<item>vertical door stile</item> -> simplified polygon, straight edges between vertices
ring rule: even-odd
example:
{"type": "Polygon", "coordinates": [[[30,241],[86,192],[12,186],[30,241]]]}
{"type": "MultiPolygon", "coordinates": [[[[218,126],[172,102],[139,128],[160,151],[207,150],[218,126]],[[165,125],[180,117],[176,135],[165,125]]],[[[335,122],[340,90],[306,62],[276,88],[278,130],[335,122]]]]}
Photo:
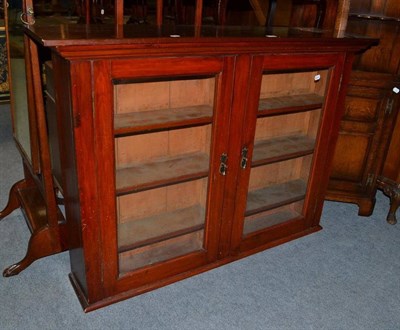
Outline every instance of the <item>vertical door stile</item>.
{"type": "Polygon", "coordinates": [[[226,222],[227,218],[224,216],[223,201],[227,198],[226,193],[229,190],[227,184],[232,180],[233,174],[232,161],[228,149],[231,142],[230,128],[229,124],[232,116],[231,107],[233,92],[235,64],[235,57],[226,57],[222,59],[223,63],[222,71],[218,74],[215,99],[216,99],[213,127],[213,137],[211,149],[210,185],[208,196],[208,223],[206,235],[206,245],[210,246],[212,252],[209,258],[214,260],[221,256],[221,247],[219,243],[229,230],[226,222]]]}
{"type": "MultiPolygon", "coordinates": [[[[94,117],[92,93],[93,89],[93,70],[91,61],[70,61],[72,97],[72,102],[70,118],[73,128],[76,163],[77,187],[71,187],[72,195],[67,197],[79,201],[80,206],[79,223],[81,240],[80,245],[83,249],[83,257],[85,261],[87,290],[87,298],[89,302],[96,301],[104,297],[102,269],[103,258],[101,253],[105,249],[102,245],[101,228],[99,221],[102,209],[105,205],[104,196],[98,187],[106,178],[99,176],[98,166],[102,164],[102,155],[98,154],[99,150],[103,150],[99,145],[98,136],[100,132],[98,126],[99,118],[94,117]]],[[[71,261],[71,269],[79,275],[82,271],[79,258],[76,262],[71,261]]],[[[71,199],[70,206],[74,205],[71,199]]]]}
{"type": "Polygon", "coordinates": [[[117,232],[116,209],[115,187],[114,128],[114,96],[112,83],[111,62],[108,60],[97,60],[92,62],[93,68],[93,99],[93,114],[95,130],[95,159],[98,160],[96,166],[96,171],[99,201],[98,200],[99,214],[99,227],[101,238],[99,251],[102,251],[102,277],[106,296],[113,293],[113,284],[118,277],[117,248],[117,238],[115,234],[117,232]]]}
{"type": "Polygon", "coordinates": [[[229,235],[221,236],[220,245],[222,256],[225,256],[231,253],[237,253],[242,237],[243,226],[241,223],[245,208],[248,182],[249,178],[249,172],[248,168],[244,169],[240,168],[243,147],[248,149],[247,157],[251,158],[256,120],[261,78],[263,56],[258,56],[252,57],[248,55],[238,56],[235,68],[235,79],[232,106],[232,117],[230,125],[231,134],[230,141],[230,153],[233,165],[230,184],[225,192],[225,197],[224,208],[225,214],[224,219],[229,219],[229,235]]]}
{"type": "Polygon", "coordinates": [[[319,130],[316,148],[315,157],[319,162],[318,164],[314,162],[314,167],[311,172],[310,183],[312,190],[307,196],[306,205],[308,205],[306,217],[308,220],[305,227],[312,227],[318,225],[320,217],[322,212],[322,208],[329,181],[329,175],[325,174],[331,170],[334,153],[334,148],[339,135],[339,131],[340,121],[344,112],[345,108],[344,104],[347,87],[351,70],[352,69],[343,67],[351,65],[353,59],[343,54],[337,57],[336,63],[332,64],[331,69],[330,80],[327,86],[327,94],[324,106],[323,116],[319,130]],[[341,72],[349,72],[344,76],[341,72]]]}

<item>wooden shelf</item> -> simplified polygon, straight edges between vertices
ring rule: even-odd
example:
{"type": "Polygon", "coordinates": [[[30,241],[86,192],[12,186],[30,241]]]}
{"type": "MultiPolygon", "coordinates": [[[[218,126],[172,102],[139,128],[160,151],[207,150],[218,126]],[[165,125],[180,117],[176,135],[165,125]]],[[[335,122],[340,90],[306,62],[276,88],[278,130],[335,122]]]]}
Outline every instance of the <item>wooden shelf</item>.
{"type": "Polygon", "coordinates": [[[398,17],[389,16],[385,15],[381,15],[372,13],[365,12],[367,13],[349,13],[349,19],[353,19],[355,18],[364,20],[368,21],[369,20],[375,20],[383,22],[400,22],[400,18],[398,17]]]}
{"type": "Polygon", "coordinates": [[[48,225],[47,215],[46,204],[39,190],[36,186],[32,186],[18,190],[18,196],[21,204],[21,208],[24,212],[26,216],[28,226],[31,232],[37,231],[41,228],[43,228],[48,225]]]}
{"type": "Polygon", "coordinates": [[[209,162],[209,156],[203,153],[194,153],[186,155],[156,160],[151,162],[146,162],[133,165],[129,167],[116,169],[116,187],[117,195],[141,191],[158,187],[202,178],[208,176],[209,162]]]}
{"type": "Polygon", "coordinates": [[[158,110],[151,111],[135,112],[123,114],[116,114],[114,117],[114,134],[117,136],[156,131],[167,129],[206,124],[212,123],[213,107],[206,105],[201,105],[199,106],[194,106],[178,108],[158,110]]]}
{"type": "Polygon", "coordinates": [[[304,135],[295,135],[291,136],[286,136],[273,138],[266,140],[257,141],[255,144],[252,160],[252,166],[259,166],[279,161],[286,160],[302,156],[308,155],[313,153],[315,144],[315,139],[309,137],[304,135]]]}
{"type": "Polygon", "coordinates": [[[248,235],[264,229],[302,217],[301,214],[292,210],[283,210],[271,214],[265,215],[260,215],[259,217],[252,219],[245,219],[243,234],[248,235]]]}
{"type": "Polygon", "coordinates": [[[245,216],[247,216],[265,211],[298,201],[304,199],[306,191],[307,186],[304,180],[299,179],[269,186],[268,187],[252,191],[251,190],[248,194],[245,216]]]}
{"type": "Polygon", "coordinates": [[[204,230],[199,230],[178,236],[131,250],[119,253],[119,268],[120,274],[124,274],[133,270],[156,264],[160,262],[178,257],[197,251],[203,251],[204,241],[204,230]]]}
{"type": "Polygon", "coordinates": [[[259,100],[259,116],[264,116],[280,114],[294,112],[298,112],[317,109],[322,107],[324,101],[324,97],[320,95],[312,93],[313,94],[304,94],[285,96],[264,98],[259,100]]]}
{"type": "Polygon", "coordinates": [[[205,209],[199,205],[164,213],[163,214],[118,224],[118,232],[119,252],[123,252],[147,245],[176,237],[200,230],[204,228],[205,218],[205,209]]]}
{"type": "MultiPolygon", "coordinates": [[[[48,215],[45,201],[38,187],[35,186],[31,186],[17,190],[17,196],[19,200],[21,205],[21,209],[26,216],[27,223],[28,227],[32,233],[37,231],[48,226],[48,215]]],[[[59,207],[57,214],[58,223],[60,224],[65,222],[64,216],[62,212],[59,207]]]]}

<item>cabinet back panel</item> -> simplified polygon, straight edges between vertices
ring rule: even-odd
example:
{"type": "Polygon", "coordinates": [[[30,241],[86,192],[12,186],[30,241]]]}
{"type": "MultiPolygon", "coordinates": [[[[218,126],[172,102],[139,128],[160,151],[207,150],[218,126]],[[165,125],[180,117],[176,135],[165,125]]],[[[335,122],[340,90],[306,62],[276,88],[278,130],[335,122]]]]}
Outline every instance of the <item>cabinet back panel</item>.
{"type": "Polygon", "coordinates": [[[179,80],[134,83],[126,84],[118,84],[114,86],[115,113],[119,114],[126,113],[165,109],[167,111],[171,108],[198,105],[212,105],[214,100],[215,78],[203,78],[199,79],[179,80]]]}
{"type": "Polygon", "coordinates": [[[326,94],[327,84],[329,80],[330,76],[330,71],[331,70],[328,69],[324,70],[319,70],[315,72],[312,73],[312,78],[314,82],[313,85],[313,91],[317,94],[322,96],[326,94]],[[319,75],[319,79],[317,79],[318,77],[319,75]]]}
{"type": "Polygon", "coordinates": [[[146,217],[178,209],[182,209],[199,204],[205,208],[207,187],[208,179],[202,179],[165,187],[150,190],[118,197],[117,202],[118,222],[123,223],[127,221],[132,221],[146,217]]]}
{"type": "Polygon", "coordinates": [[[261,92],[260,97],[264,98],[291,95],[304,94],[314,92],[320,95],[324,95],[325,93],[326,84],[329,71],[327,70],[323,70],[319,71],[278,73],[265,73],[262,79],[261,92]],[[315,80],[316,75],[320,75],[320,79],[315,80]]]}
{"type": "Polygon", "coordinates": [[[309,173],[312,156],[301,157],[285,161],[275,163],[263,166],[256,167],[251,169],[249,188],[250,191],[265,187],[271,185],[285,182],[298,179],[300,178],[307,182],[309,173]]]}
{"type": "Polygon", "coordinates": [[[209,154],[210,149],[211,129],[211,125],[183,129],[179,129],[154,133],[144,134],[117,138],[115,144],[116,159],[117,167],[122,167],[126,165],[147,161],[170,156],[175,156],[197,152],[201,152],[209,154]]]}
{"type": "Polygon", "coordinates": [[[301,178],[307,182],[310,174],[312,161],[313,161],[313,155],[308,155],[304,157],[302,157],[302,164],[300,174],[300,178],[301,178]]]}
{"type": "Polygon", "coordinates": [[[257,121],[256,132],[255,137],[256,141],[280,136],[303,135],[307,135],[310,137],[315,138],[319,125],[320,111],[309,111],[277,116],[260,118],[257,121]]]}
{"type": "Polygon", "coordinates": [[[307,131],[307,136],[309,137],[316,138],[320,124],[321,114],[322,110],[320,109],[316,110],[307,112],[308,117],[307,124],[308,122],[307,131]]]}

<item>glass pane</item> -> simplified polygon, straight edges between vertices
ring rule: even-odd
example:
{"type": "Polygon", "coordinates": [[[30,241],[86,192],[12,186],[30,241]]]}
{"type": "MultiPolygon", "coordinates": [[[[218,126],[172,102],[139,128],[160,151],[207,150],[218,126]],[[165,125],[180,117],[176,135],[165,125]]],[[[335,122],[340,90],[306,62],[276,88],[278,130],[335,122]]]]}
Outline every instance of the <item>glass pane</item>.
{"type": "Polygon", "coordinates": [[[318,131],[324,100],[329,71],[324,70],[320,71],[265,73],[263,76],[256,129],[255,140],[247,201],[243,234],[246,235],[299,218],[303,218],[303,203],[307,192],[308,180],[312,162],[316,138],[318,131]]]}
{"type": "Polygon", "coordinates": [[[115,102],[114,121],[115,144],[118,233],[119,271],[123,273],[204,249],[204,230],[206,218],[206,206],[208,183],[215,82],[215,77],[191,77],[172,80],[157,79],[142,81],[116,83],[114,89],[115,102]]]}
{"type": "Polygon", "coordinates": [[[29,119],[27,99],[26,79],[24,55],[23,25],[19,17],[22,11],[22,2],[18,2],[10,1],[8,9],[8,35],[9,41],[10,63],[11,85],[10,89],[12,109],[13,113],[14,131],[15,136],[28,157],[31,158],[30,130],[29,125],[29,119]]]}
{"type": "Polygon", "coordinates": [[[7,56],[8,56],[6,32],[5,21],[5,14],[6,14],[3,10],[3,4],[1,0],[0,3],[0,59],[0,103],[9,101],[9,92],[10,94],[9,87],[8,60],[7,56]]]}

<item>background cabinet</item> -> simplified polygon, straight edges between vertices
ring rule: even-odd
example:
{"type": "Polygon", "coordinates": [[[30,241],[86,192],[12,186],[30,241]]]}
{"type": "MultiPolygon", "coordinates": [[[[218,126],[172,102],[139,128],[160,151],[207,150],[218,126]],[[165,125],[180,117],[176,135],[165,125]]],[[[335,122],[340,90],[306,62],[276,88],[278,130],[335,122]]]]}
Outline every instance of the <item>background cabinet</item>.
{"type": "Polygon", "coordinates": [[[398,98],[392,90],[400,83],[395,75],[360,71],[352,71],[345,107],[345,113],[342,119],[339,137],[334,158],[328,193],[328,198],[340,201],[358,203],[360,215],[369,216],[373,211],[377,186],[377,179],[381,172],[385,159],[389,142],[391,138],[398,109],[398,98]]]}
{"type": "Polygon", "coordinates": [[[0,1],[0,102],[9,102],[10,92],[10,88],[8,70],[9,72],[8,65],[8,52],[6,30],[7,13],[4,7],[3,1],[0,1]]]}
{"type": "MultiPolygon", "coordinates": [[[[385,162],[390,162],[391,157],[388,153],[389,144],[396,145],[398,136],[394,127],[399,110],[399,77],[400,69],[399,44],[400,33],[399,16],[400,8],[398,2],[389,0],[385,1],[368,1],[359,0],[350,2],[350,12],[347,23],[347,32],[355,34],[379,38],[381,43],[356,58],[348,92],[338,145],[336,149],[333,168],[327,198],[338,201],[352,202],[358,204],[360,215],[370,215],[373,211],[377,189],[382,188],[391,198],[392,206],[388,216],[388,222],[396,223],[395,214],[399,199],[396,193],[396,183],[392,181],[389,189],[383,171],[385,162]]],[[[390,174],[391,178],[395,179],[397,175],[390,174]]],[[[390,152],[393,156],[393,146],[390,152]]],[[[399,174],[400,168],[396,168],[399,174]]]]}

